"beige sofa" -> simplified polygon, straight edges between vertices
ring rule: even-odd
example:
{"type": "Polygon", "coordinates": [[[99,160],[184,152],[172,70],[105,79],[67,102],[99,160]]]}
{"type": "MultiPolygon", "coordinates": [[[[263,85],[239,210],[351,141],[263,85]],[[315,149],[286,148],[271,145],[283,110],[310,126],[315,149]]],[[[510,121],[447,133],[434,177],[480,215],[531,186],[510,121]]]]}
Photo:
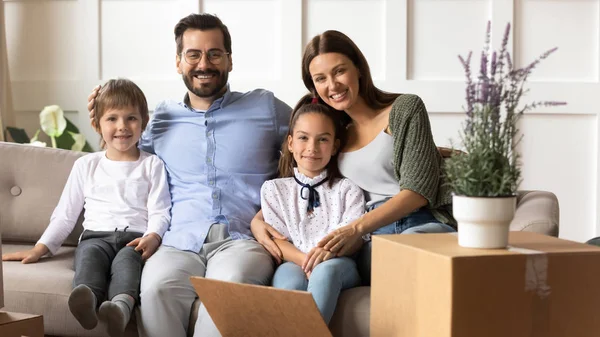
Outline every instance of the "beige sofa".
{"type": "MultiPolygon", "coordinates": [[[[73,163],[82,154],[69,151],[0,142],[0,224],[2,241],[2,251],[6,253],[30,248],[41,235],[47,225],[50,215],[58,200],[73,163]]],[[[71,284],[74,273],[72,268],[74,248],[82,229],[80,223],[55,257],[43,259],[39,263],[26,265],[16,262],[4,262],[5,310],[44,315],[45,334],[60,336],[105,336],[104,329],[100,326],[90,332],[82,329],[71,315],[67,306],[67,299],[71,289],[71,284]]],[[[549,192],[534,191],[519,193],[517,213],[511,226],[512,230],[534,231],[554,236],[558,236],[558,201],[554,194],[549,192]]],[[[343,292],[331,324],[331,328],[335,336],[369,336],[369,308],[370,304],[369,287],[358,287],[343,292]]],[[[127,330],[127,336],[138,336],[133,319],[127,330]]],[[[195,310],[190,320],[195,321],[195,310]]]]}

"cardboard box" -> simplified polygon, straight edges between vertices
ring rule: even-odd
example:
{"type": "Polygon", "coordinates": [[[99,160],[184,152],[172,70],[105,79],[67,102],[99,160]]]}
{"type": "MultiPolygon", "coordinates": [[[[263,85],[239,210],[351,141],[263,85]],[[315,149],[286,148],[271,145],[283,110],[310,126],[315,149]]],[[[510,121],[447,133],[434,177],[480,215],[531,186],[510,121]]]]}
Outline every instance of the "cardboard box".
{"type": "Polygon", "coordinates": [[[44,337],[43,317],[40,315],[36,315],[8,312],[0,312],[0,336],[5,337],[19,337],[23,336],[32,337],[44,337]]]}
{"type": "Polygon", "coordinates": [[[471,249],[458,246],[456,235],[448,234],[382,235],[373,237],[371,304],[370,328],[371,336],[442,337],[526,337],[585,337],[600,336],[600,248],[528,232],[511,232],[509,239],[510,249],[471,249]]]}
{"type": "Polygon", "coordinates": [[[307,292],[286,290],[263,286],[228,282],[198,277],[190,277],[191,282],[210,316],[223,337],[242,337],[246,336],[275,337],[328,337],[332,336],[317,307],[311,294],[307,292]]]}

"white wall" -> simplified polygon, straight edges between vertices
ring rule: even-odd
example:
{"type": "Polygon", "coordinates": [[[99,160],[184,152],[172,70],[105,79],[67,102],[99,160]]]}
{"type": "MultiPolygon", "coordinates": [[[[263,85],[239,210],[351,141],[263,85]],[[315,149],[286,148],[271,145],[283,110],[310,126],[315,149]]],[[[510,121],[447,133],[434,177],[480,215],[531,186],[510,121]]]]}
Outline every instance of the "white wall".
{"type": "Polygon", "coordinates": [[[558,52],[539,66],[531,78],[529,100],[560,100],[569,102],[567,107],[545,108],[529,113],[522,119],[523,143],[523,189],[548,189],[558,195],[561,209],[560,237],[583,241],[600,234],[600,226],[597,203],[600,192],[598,162],[600,95],[600,0],[198,0],[4,0],[9,63],[17,122],[32,132],[37,128],[37,113],[47,104],[60,104],[94,143],[97,139],[88,124],[85,99],[93,86],[114,77],[127,77],[137,82],[147,94],[151,107],[164,98],[181,99],[186,90],[175,68],[175,44],[173,40],[173,27],[180,18],[192,12],[204,11],[217,14],[229,27],[232,35],[234,70],[229,77],[232,88],[239,91],[260,87],[267,88],[292,106],[304,91],[299,72],[302,48],[312,36],[327,29],[338,29],[350,35],[369,59],[376,82],[384,90],[416,93],[422,96],[429,110],[436,142],[448,146],[450,137],[455,139],[463,118],[464,76],[456,55],[473,50],[476,56],[482,47],[486,20],[492,20],[493,46],[497,47],[506,23],[512,22],[514,30],[508,47],[519,66],[527,63],[549,48],[559,46],[558,52]]]}

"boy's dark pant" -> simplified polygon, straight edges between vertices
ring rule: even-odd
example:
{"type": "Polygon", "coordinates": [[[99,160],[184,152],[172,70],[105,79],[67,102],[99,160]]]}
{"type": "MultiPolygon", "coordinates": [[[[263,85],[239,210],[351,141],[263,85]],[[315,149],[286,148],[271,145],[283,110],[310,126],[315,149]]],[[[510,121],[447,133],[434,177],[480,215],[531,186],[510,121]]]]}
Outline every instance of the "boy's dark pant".
{"type": "Polygon", "coordinates": [[[89,287],[96,296],[98,307],[103,301],[112,299],[117,294],[127,294],[131,296],[139,303],[139,291],[141,274],[143,263],[140,252],[135,251],[133,247],[125,247],[128,243],[137,238],[142,237],[143,233],[122,231],[93,231],[85,230],[75,252],[75,274],[73,282],[73,287],[83,284],[89,287]]]}

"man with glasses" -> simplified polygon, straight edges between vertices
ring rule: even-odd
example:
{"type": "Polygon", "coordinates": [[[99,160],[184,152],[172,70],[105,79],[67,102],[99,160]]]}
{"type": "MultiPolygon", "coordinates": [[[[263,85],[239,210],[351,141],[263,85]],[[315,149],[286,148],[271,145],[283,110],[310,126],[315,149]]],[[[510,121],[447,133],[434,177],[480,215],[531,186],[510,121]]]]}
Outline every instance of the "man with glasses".
{"type": "MultiPolygon", "coordinates": [[[[249,222],[259,209],[261,184],[276,175],[280,147],[286,134],[291,108],[268,91],[259,90],[243,93],[230,91],[227,80],[233,65],[232,60],[231,38],[227,28],[216,16],[205,14],[192,14],[180,20],[174,29],[177,48],[176,65],[188,90],[182,102],[165,101],[158,104],[140,142],[140,149],[157,154],[165,163],[169,176],[169,183],[172,196],[172,221],[159,249],[145,264],[141,282],[141,303],[138,324],[140,336],[186,336],[190,315],[196,294],[189,280],[190,276],[201,276],[228,281],[266,285],[270,282],[274,269],[272,257],[261,245],[252,239],[249,222]]],[[[194,328],[195,336],[219,336],[218,331],[202,305],[194,328]]],[[[88,108],[92,111],[95,95],[93,91],[88,108]]]]}

